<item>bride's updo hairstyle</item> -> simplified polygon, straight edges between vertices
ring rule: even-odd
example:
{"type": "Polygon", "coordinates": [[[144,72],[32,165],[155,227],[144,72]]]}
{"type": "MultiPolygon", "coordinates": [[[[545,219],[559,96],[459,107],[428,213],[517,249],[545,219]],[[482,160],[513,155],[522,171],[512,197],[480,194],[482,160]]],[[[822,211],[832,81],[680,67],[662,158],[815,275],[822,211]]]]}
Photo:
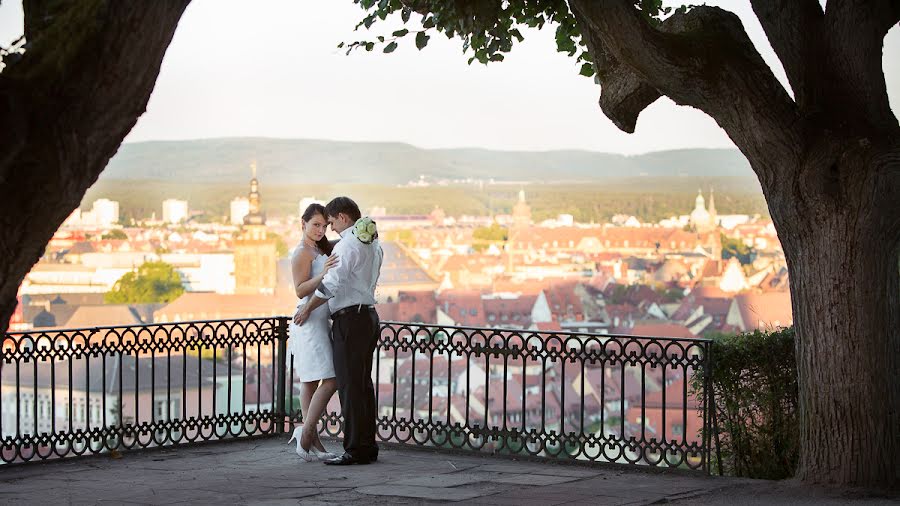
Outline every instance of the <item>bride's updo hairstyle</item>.
{"type": "MultiPolygon", "coordinates": [[[[327,225],[328,218],[326,212],[325,207],[317,203],[311,203],[306,209],[302,215],[302,219],[304,223],[308,223],[315,215],[321,215],[325,220],[327,225]]],[[[332,251],[332,244],[324,235],[316,244],[320,251],[326,255],[330,255],[332,251]]]]}

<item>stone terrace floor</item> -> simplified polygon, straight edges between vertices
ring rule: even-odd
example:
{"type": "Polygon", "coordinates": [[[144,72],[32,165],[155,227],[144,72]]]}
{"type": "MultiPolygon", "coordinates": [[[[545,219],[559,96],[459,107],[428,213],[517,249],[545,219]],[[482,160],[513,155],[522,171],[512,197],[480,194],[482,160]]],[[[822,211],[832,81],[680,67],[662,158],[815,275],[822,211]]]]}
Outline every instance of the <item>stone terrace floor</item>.
{"type": "MultiPolygon", "coordinates": [[[[267,438],[125,453],[119,458],[104,456],[69,459],[62,461],[0,467],[0,504],[259,504],[274,505],[289,504],[332,505],[355,504],[415,504],[457,501],[466,504],[512,505],[619,505],[672,503],[683,504],[847,504],[897,504],[887,497],[864,497],[851,491],[802,487],[785,482],[773,482],[624,469],[617,466],[563,464],[403,447],[383,445],[378,462],[367,466],[336,467],[300,462],[285,438],[267,438]]],[[[338,441],[325,441],[328,448],[339,449],[338,441]]]]}

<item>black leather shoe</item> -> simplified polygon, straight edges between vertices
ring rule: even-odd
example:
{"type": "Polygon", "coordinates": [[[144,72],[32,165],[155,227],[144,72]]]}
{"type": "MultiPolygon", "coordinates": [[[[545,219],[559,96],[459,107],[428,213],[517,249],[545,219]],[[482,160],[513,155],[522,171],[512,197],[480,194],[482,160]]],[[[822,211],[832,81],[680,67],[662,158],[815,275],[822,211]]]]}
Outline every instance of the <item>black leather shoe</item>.
{"type": "Polygon", "coordinates": [[[338,457],[324,461],[324,464],[329,465],[351,465],[358,464],[363,465],[372,463],[370,459],[359,459],[353,456],[348,453],[344,453],[344,454],[338,457]]]}

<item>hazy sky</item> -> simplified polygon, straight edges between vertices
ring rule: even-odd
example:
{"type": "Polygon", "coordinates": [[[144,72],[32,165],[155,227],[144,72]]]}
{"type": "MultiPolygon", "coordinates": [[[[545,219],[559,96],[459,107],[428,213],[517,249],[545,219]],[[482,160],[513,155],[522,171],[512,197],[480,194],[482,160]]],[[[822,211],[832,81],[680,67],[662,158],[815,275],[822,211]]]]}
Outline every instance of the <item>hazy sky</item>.
{"type": "MultiPolygon", "coordinates": [[[[502,64],[468,66],[459,41],[434,36],[425,51],[417,52],[410,38],[392,54],[358,52],[347,56],[335,47],[338,42],[358,37],[352,30],[364,12],[350,0],[193,0],[183,17],[167,54],[148,109],[125,141],[243,136],[332,139],[358,141],[400,141],[423,147],[477,147],[520,150],[581,149],[632,154],[674,148],[701,147],[734,147],[722,130],[705,114],[661,98],[640,116],[635,134],[621,133],[602,113],[597,105],[600,89],[590,79],[579,76],[574,59],[555,51],[552,30],[524,32],[527,41],[516,47],[502,64]]],[[[759,50],[783,80],[783,73],[746,0],[706,1],[738,12],[759,50]]],[[[900,103],[900,30],[896,26],[885,40],[885,73],[895,111],[900,103]]],[[[21,1],[3,0],[0,6],[0,43],[5,44],[22,33],[21,1]]],[[[376,24],[369,38],[389,33],[390,27],[376,24]]]]}

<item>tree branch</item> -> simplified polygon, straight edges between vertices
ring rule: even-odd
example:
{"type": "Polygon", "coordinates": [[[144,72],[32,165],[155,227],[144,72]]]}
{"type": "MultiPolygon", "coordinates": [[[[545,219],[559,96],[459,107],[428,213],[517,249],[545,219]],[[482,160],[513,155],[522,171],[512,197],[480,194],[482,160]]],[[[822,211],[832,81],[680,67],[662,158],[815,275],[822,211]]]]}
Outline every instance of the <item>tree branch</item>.
{"type": "Polygon", "coordinates": [[[843,117],[848,126],[870,131],[877,131],[886,127],[896,130],[898,123],[890,108],[882,66],[883,40],[888,30],[900,21],[900,0],[868,0],[864,2],[853,2],[846,0],[831,0],[827,3],[825,15],[825,39],[828,46],[827,59],[821,62],[830,74],[825,84],[830,106],[843,117]]]}
{"type": "MultiPolygon", "coordinates": [[[[583,32],[583,39],[592,58],[597,77],[602,84],[602,91],[599,103],[602,111],[619,129],[628,133],[634,133],[638,116],[647,107],[661,96],[659,92],[647,84],[627,66],[622,64],[612,55],[608,52],[594,31],[583,32]]],[[[579,11],[572,9],[578,25],[587,26],[587,23],[579,11]]]]}
{"type": "Polygon", "coordinates": [[[716,120],[748,158],[763,182],[776,176],[777,164],[763,166],[758,161],[771,160],[776,153],[795,153],[802,140],[795,126],[798,118],[796,105],[765,63],[747,36],[739,19],[733,13],[714,7],[697,7],[687,12],[677,12],[655,28],[647,22],[628,0],[571,0],[572,7],[583,19],[582,34],[590,33],[619,64],[626,65],[642,82],[678,103],[700,109],[716,120]]]}
{"type": "Polygon", "coordinates": [[[822,58],[821,46],[818,42],[821,36],[824,13],[817,0],[751,0],[753,9],[782,64],[794,93],[795,100],[801,109],[812,107],[818,102],[816,84],[822,58]]]}

